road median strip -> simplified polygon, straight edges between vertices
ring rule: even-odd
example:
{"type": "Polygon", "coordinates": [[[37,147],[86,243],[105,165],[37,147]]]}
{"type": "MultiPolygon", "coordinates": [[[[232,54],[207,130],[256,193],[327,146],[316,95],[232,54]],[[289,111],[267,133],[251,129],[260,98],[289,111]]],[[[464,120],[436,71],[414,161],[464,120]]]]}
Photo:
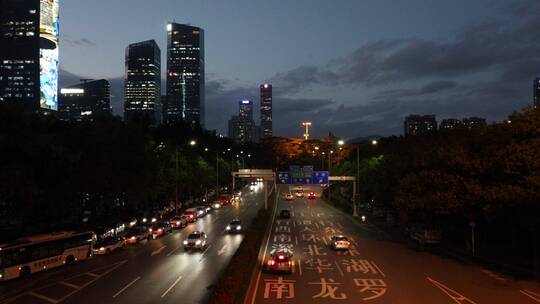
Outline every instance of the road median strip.
{"type": "Polygon", "coordinates": [[[271,219],[273,207],[274,209],[276,190],[270,196],[268,210],[260,209],[257,214],[246,231],[245,236],[239,247],[226,268],[221,275],[212,293],[209,303],[214,304],[224,304],[243,303],[244,298],[248,290],[253,271],[257,265],[259,256],[254,253],[259,251],[269,224],[271,219]]]}

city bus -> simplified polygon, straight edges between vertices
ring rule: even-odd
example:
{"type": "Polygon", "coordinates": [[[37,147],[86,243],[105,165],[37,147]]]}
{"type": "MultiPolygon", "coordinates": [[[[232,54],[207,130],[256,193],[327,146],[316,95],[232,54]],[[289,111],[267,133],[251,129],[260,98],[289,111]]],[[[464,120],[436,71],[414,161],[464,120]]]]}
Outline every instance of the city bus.
{"type": "Polygon", "coordinates": [[[34,273],[57,267],[63,265],[67,265],[90,257],[92,246],[96,239],[95,235],[92,231],[82,232],[64,231],[41,235],[37,235],[21,238],[10,244],[0,245],[0,281],[9,280],[20,277],[24,277],[34,273]]]}

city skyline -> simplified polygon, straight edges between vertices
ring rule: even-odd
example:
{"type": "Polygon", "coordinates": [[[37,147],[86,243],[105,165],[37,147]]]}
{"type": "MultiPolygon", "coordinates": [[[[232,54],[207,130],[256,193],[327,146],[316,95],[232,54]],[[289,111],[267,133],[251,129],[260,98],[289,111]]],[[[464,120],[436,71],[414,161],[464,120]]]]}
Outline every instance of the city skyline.
{"type": "MultiPolygon", "coordinates": [[[[205,28],[207,36],[207,128],[225,133],[227,120],[235,111],[235,101],[240,98],[257,99],[256,84],[267,81],[274,84],[274,112],[283,120],[274,122],[274,134],[278,136],[299,135],[301,131],[298,122],[308,119],[314,121],[314,134],[320,137],[332,130],[350,137],[369,135],[400,134],[402,118],[412,113],[425,114],[434,113],[439,117],[483,116],[489,121],[501,121],[511,112],[532,104],[530,81],[538,76],[539,49],[535,42],[538,38],[535,14],[540,8],[537,2],[524,0],[510,3],[503,1],[480,1],[466,6],[448,2],[424,6],[421,14],[413,9],[421,4],[416,1],[406,4],[387,4],[381,5],[350,1],[336,5],[317,3],[302,13],[291,13],[280,19],[278,29],[267,28],[259,32],[233,23],[224,25],[208,9],[219,8],[224,16],[259,11],[263,8],[270,14],[259,21],[265,25],[277,11],[278,4],[245,4],[238,13],[215,2],[204,2],[196,5],[185,4],[181,13],[175,14],[176,4],[162,4],[149,23],[136,24],[137,28],[147,24],[149,29],[138,34],[155,38],[163,49],[165,37],[162,37],[168,20],[179,20],[205,28]],[[322,44],[313,39],[314,31],[297,30],[306,38],[294,41],[295,35],[279,36],[284,26],[295,24],[310,25],[327,9],[331,9],[343,20],[330,19],[327,23],[353,28],[364,28],[362,35],[347,37],[347,30],[337,35],[329,28],[320,29],[322,37],[328,38],[331,43],[322,45],[317,55],[311,46],[322,44]],[[237,47],[247,37],[253,41],[284,39],[279,45],[278,56],[271,56],[278,48],[256,48],[250,44],[237,47]],[[380,6],[391,8],[383,11],[391,16],[401,9],[403,15],[394,22],[381,23],[373,18],[384,13],[380,6]],[[360,21],[347,11],[373,15],[360,21]],[[488,51],[498,45],[509,45],[493,54],[488,51]],[[442,19],[435,28],[424,26],[442,19]],[[505,41],[506,37],[528,37],[528,39],[517,39],[505,41]],[[519,50],[524,50],[519,57],[512,55],[519,50]],[[519,21],[509,19],[520,14],[519,21]]],[[[76,39],[72,29],[66,29],[69,19],[63,24],[66,30],[65,53],[62,69],[82,76],[93,76],[88,62],[78,64],[76,58],[70,58],[70,53],[84,49],[104,52],[114,47],[114,43],[103,45],[88,26],[76,39]]],[[[114,106],[116,114],[121,103],[115,79],[111,79],[114,106]]],[[[82,4],[77,2],[65,4],[64,9],[76,15],[82,4]]],[[[117,73],[110,69],[116,65],[112,64],[101,72],[113,78],[117,73]]],[[[142,11],[145,5],[135,1],[133,11],[142,11]]],[[[255,17],[246,13],[244,21],[248,21],[255,17]]],[[[133,32],[123,38],[133,40],[133,32]]],[[[111,12],[122,5],[114,3],[111,12]]],[[[106,61],[118,55],[112,54],[106,61]]]]}

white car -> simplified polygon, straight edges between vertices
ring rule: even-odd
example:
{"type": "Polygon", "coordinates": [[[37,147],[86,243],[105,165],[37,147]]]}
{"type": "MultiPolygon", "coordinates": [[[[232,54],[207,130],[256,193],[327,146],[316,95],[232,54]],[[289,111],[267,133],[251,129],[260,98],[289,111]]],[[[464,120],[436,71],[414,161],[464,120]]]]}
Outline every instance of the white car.
{"type": "Polygon", "coordinates": [[[191,233],[190,233],[187,238],[183,243],[184,247],[185,250],[194,249],[199,249],[201,250],[205,248],[207,244],[207,235],[203,232],[199,231],[195,231],[191,233]]]}
{"type": "Polygon", "coordinates": [[[350,246],[350,241],[345,236],[341,235],[336,235],[331,237],[331,247],[335,250],[348,250],[350,246]]]}
{"type": "Polygon", "coordinates": [[[109,254],[114,251],[121,248],[125,246],[125,241],[123,237],[110,237],[97,242],[93,245],[92,252],[94,254],[109,254]]]}
{"type": "Polygon", "coordinates": [[[294,200],[294,195],[292,193],[289,193],[285,194],[284,198],[289,201],[292,200],[294,200]]]}

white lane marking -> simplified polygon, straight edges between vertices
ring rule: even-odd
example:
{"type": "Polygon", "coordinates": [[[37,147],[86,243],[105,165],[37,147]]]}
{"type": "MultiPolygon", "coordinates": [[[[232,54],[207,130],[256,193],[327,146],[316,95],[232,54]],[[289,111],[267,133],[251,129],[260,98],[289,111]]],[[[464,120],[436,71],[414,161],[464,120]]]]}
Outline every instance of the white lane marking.
{"type": "Polygon", "coordinates": [[[298,239],[296,235],[295,237],[295,242],[298,247],[299,244],[298,239]]]}
{"type": "MultiPolygon", "coordinates": [[[[265,263],[265,259],[267,250],[272,232],[273,224],[274,226],[275,217],[277,212],[277,208],[278,204],[277,199],[278,195],[276,195],[276,198],[274,203],[275,205],[273,215],[271,221],[271,225],[269,230],[267,231],[268,235],[267,240],[264,251],[261,266],[265,263]]],[[[260,280],[262,273],[262,271],[259,267],[259,270],[256,281],[254,290],[251,301],[251,304],[254,304],[256,298],[260,280]]],[[[275,192],[279,193],[279,190],[275,192]]]]}
{"type": "Polygon", "coordinates": [[[299,275],[302,276],[302,272],[301,261],[302,260],[298,259],[298,265],[299,271],[299,275]]]}
{"type": "Polygon", "coordinates": [[[182,245],[182,244],[176,247],[165,256],[169,257],[170,256],[177,250],[184,245],[182,245]]]}
{"type": "Polygon", "coordinates": [[[165,297],[175,286],[182,278],[182,276],[179,276],[174,282],[161,296],[161,298],[165,297]]]}
{"type": "Polygon", "coordinates": [[[93,277],[97,278],[100,276],[91,272],[87,272],[86,274],[91,276],[95,276],[93,277]]]}
{"type": "Polygon", "coordinates": [[[203,250],[202,255],[204,255],[212,245],[208,245],[204,251],[203,250]]]}
{"type": "Polygon", "coordinates": [[[426,278],[434,285],[442,291],[448,296],[456,303],[461,304],[463,303],[476,304],[475,302],[467,298],[463,295],[454,290],[447,286],[429,277],[426,278]]]}
{"type": "Polygon", "coordinates": [[[505,281],[507,280],[491,271],[485,269],[481,269],[482,272],[494,279],[503,282],[507,282],[505,281]]]}
{"type": "Polygon", "coordinates": [[[63,281],[59,282],[59,284],[72,288],[77,289],[77,290],[82,288],[81,286],[73,284],[63,281]]]}
{"type": "Polygon", "coordinates": [[[341,276],[344,277],[344,274],[341,268],[337,262],[338,261],[334,261],[335,264],[341,276]]]}
{"type": "Polygon", "coordinates": [[[378,271],[382,276],[382,277],[386,277],[385,273],[384,273],[374,261],[371,262],[372,264],[378,271]]]}
{"type": "Polygon", "coordinates": [[[55,304],[60,302],[59,300],[53,299],[46,296],[40,294],[33,291],[28,293],[30,294],[30,295],[42,300],[55,304]]]}
{"type": "Polygon", "coordinates": [[[115,298],[128,288],[141,278],[139,275],[137,278],[136,278],[125,286],[112,296],[112,298],[115,298]]]}
{"type": "Polygon", "coordinates": [[[523,289],[519,291],[520,292],[538,303],[540,303],[540,294],[529,290],[523,289]]]}
{"type": "Polygon", "coordinates": [[[201,253],[201,257],[199,261],[200,262],[204,260],[205,256],[205,254],[211,246],[212,245],[208,245],[205,250],[201,253]]]}
{"type": "Polygon", "coordinates": [[[151,256],[157,255],[158,254],[165,248],[167,247],[165,245],[161,247],[151,253],[151,256]]]}
{"type": "Polygon", "coordinates": [[[226,244],[219,250],[218,251],[218,256],[220,256],[225,253],[227,246],[227,244],[226,244]]]}

